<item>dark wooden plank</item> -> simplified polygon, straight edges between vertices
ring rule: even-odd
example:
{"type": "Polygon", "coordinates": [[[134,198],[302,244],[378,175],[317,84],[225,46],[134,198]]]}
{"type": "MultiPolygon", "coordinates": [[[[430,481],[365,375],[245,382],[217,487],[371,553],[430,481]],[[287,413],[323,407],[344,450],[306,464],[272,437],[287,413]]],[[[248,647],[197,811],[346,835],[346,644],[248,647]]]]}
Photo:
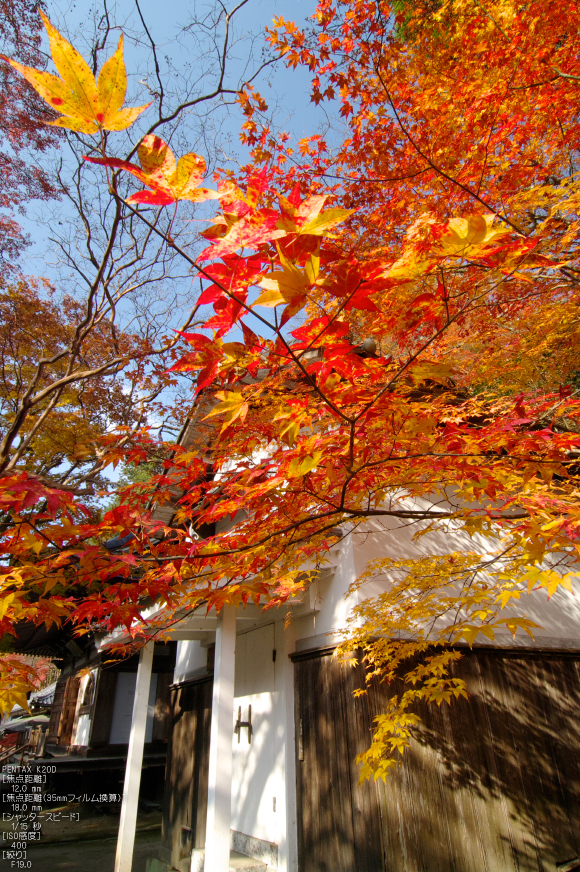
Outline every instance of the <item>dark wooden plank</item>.
{"type": "Polygon", "coordinates": [[[76,675],[72,675],[68,679],[65,692],[62,713],[60,720],[58,736],[59,745],[69,745],[71,741],[74,725],[76,706],[80,683],[80,676],[76,675]]]}
{"type": "Polygon", "coordinates": [[[327,655],[296,661],[297,787],[300,872],[354,871],[370,872],[553,872],[557,864],[579,855],[580,810],[580,659],[557,654],[479,650],[467,652],[453,670],[467,681],[471,697],[440,708],[428,705],[419,712],[425,719],[400,770],[388,778],[386,785],[360,787],[354,758],[368,743],[373,715],[384,709],[389,696],[402,690],[400,685],[373,687],[362,701],[351,698],[356,672],[344,670],[327,655]]]}
{"type": "MultiPolygon", "coordinates": [[[[384,860],[384,869],[394,872],[402,868],[414,872],[422,868],[417,857],[417,842],[414,817],[409,812],[410,777],[413,773],[411,762],[413,749],[405,755],[405,764],[409,764],[390,775],[386,782],[379,780],[373,785],[379,810],[381,846],[384,860]]],[[[371,729],[373,729],[375,717],[385,711],[389,697],[401,690],[397,684],[387,685],[374,682],[369,686],[366,698],[371,729]]],[[[372,732],[360,742],[368,747],[372,738],[372,732]]],[[[355,700],[353,704],[357,705],[359,701],[355,700]]]]}
{"type": "MultiPolygon", "coordinates": [[[[383,823],[383,838],[385,857],[385,868],[394,872],[453,872],[455,867],[449,829],[449,819],[440,773],[439,746],[431,738],[442,734],[441,712],[424,706],[418,713],[424,718],[423,728],[405,752],[399,768],[391,772],[384,785],[378,785],[383,823]]],[[[371,696],[375,715],[385,711],[389,697],[403,693],[406,688],[400,680],[372,687],[371,696]]]]}
{"type": "Polygon", "coordinates": [[[299,816],[299,838],[301,862],[305,872],[348,872],[352,869],[366,869],[366,860],[362,857],[368,853],[365,842],[368,838],[368,830],[363,833],[363,821],[357,821],[359,839],[355,839],[353,813],[353,784],[354,752],[349,750],[346,724],[352,701],[350,691],[345,686],[345,673],[340,665],[329,656],[304,660],[296,664],[297,694],[298,699],[296,728],[297,740],[297,791],[301,812],[299,816]]]}
{"type": "Polygon", "coordinates": [[[307,765],[304,773],[305,777],[306,796],[309,800],[309,830],[304,829],[305,839],[305,859],[307,863],[304,868],[304,872],[315,872],[321,862],[326,865],[327,859],[332,865],[335,849],[335,840],[330,830],[333,805],[326,792],[330,776],[325,767],[329,739],[327,735],[328,719],[321,701],[326,690],[324,681],[326,657],[304,662],[305,691],[301,711],[304,761],[307,765]]]}
{"type": "Polygon", "coordinates": [[[324,699],[327,721],[327,740],[319,752],[326,752],[325,768],[329,773],[331,779],[324,785],[325,803],[330,812],[336,848],[336,861],[333,867],[327,866],[328,872],[333,868],[338,872],[347,872],[358,867],[358,856],[355,852],[355,844],[353,814],[352,760],[349,755],[349,749],[347,737],[347,711],[352,705],[352,696],[347,701],[345,689],[346,674],[343,666],[335,658],[327,657],[322,661],[326,666],[325,673],[326,679],[324,699]],[[336,797],[340,797],[340,801],[336,802],[336,797]]]}
{"type": "MultiPolygon", "coordinates": [[[[440,815],[446,819],[450,860],[450,867],[465,872],[488,872],[487,853],[480,840],[481,835],[477,811],[474,805],[474,792],[472,784],[467,785],[463,782],[461,768],[457,764],[459,756],[456,751],[466,739],[466,728],[470,720],[468,712],[470,705],[474,708],[473,702],[469,703],[464,700],[454,700],[449,704],[443,702],[436,712],[433,706],[430,714],[436,717],[430,719],[441,743],[437,749],[437,771],[442,800],[440,815]]],[[[469,759],[472,765],[481,771],[483,762],[480,751],[481,737],[485,741],[480,725],[474,748],[470,747],[469,759]]]]}
{"type": "Polygon", "coordinates": [[[546,872],[555,868],[559,854],[559,846],[554,841],[554,834],[558,834],[557,839],[568,859],[570,838],[568,817],[559,788],[557,773],[553,754],[555,738],[554,724],[562,703],[546,669],[547,657],[512,658],[504,664],[511,682],[526,691],[521,697],[516,726],[516,738],[521,770],[526,793],[528,818],[527,825],[529,833],[533,836],[538,851],[538,867],[546,872]],[[533,729],[529,728],[528,723],[533,723],[533,729]]]}
{"type": "Polygon", "coordinates": [[[47,739],[47,743],[56,743],[58,739],[59,726],[64,702],[64,698],[67,682],[67,678],[60,678],[55,689],[55,694],[51,710],[47,739]]]}
{"type": "Polygon", "coordinates": [[[457,865],[460,869],[493,872],[504,872],[512,867],[511,836],[509,832],[507,810],[501,791],[497,790],[498,775],[493,749],[493,738],[487,712],[486,691],[482,683],[480,661],[476,652],[465,652],[461,659],[452,666],[451,674],[465,680],[470,699],[459,698],[443,708],[445,731],[442,758],[443,776],[448,788],[453,794],[457,808],[457,821],[452,834],[458,855],[457,865]]]}
{"type": "Polygon", "coordinates": [[[557,727],[558,740],[555,750],[555,756],[561,788],[569,818],[572,841],[572,850],[576,856],[580,856],[580,752],[580,718],[578,714],[580,710],[580,660],[568,657],[566,661],[566,669],[560,669],[556,663],[551,666],[554,683],[560,694],[563,704],[560,709],[557,727]]]}
{"type": "Polygon", "coordinates": [[[537,715],[537,729],[544,737],[545,754],[540,747],[533,750],[537,761],[534,769],[542,783],[541,798],[534,809],[536,836],[545,868],[549,869],[578,855],[580,845],[578,837],[578,806],[580,783],[579,755],[571,750],[580,748],[580,722],[578,716],[580,709],[580,689],[578,685],[576,664],[569,657],[553,655],[534,659],[534,670],[537,687],[535,711],[537,715]]]}
{"type": "Polygon", "coordinates": [[[166,758],[163,809],[161,831],[161,843],[165,857],[169,862],[171,861],[173,841],[172,812],[172,781],[173,749],[176,738],[174,729],[179,699],[179,691],[172,688],[170,690],[170,727],[166,758]]]}
{"type": "MultiPolygon", "coordinates": [[[[412,841],[407,841],[406,850],[408,856],[414,856],[414,868],[426,872],[456,872],[457,867],[451,826],[455,818],[455,809],[444,789],[442,781],[440,750],[437,743],[425,740],[422,730],[413,742],[402,763],[402,770],[407,779],[401,800],[407,814],[413,822],[412,841]]],[[[430,728],[432,735],[442,737],[444,731],[441,710],[433,706],[422,706],[418,712],[424,719],[424,725],[430,728]]]]}
{"type": "Polygon", "coordinates": [[[387,697],[398,690],[397,685],[372,689],[366,701],[351,700],[354,672],[336,672],[341,668],[327,657],[297,662],[297,736],[302,722],[303,761],[298,760],[299,848],[303,872],[341,867],[348,861],[346,800],[352,800],[353,840],[357,870],[385,869],[389,872],[494,872],[554,870],[556,864],[577,855],[580,801],[580,731],[579,720],[580,686],[578,660],[557,655],[475,651],[467,653],[456,669],[467,681],[472,699],[454,703],[452,708],[425,708],[424,724],[401,770],[376,789],[376,805],[359,787],[353,758],[369,742],[369,725],[375,712],[384,708],[387,697]],[[336,762],[345,754],[350,777],[340,772],[336,762]],[[328,817],[328,803],[342,797],[331,822],[328,817]],[[333,799],[323,785],[333,784],[333,799]],[[333,750],[329,759],[325,747],[333,750]]]}
{"type": "Polygon", "coordinates": [[[314,745],[315,728],[317,715],[314,702],[315,684],[320,667],[319,658],[314,661],[302,661],[296,664],[295,672],[297,705],[296,731],[297,741],[297,801],[299,809],[298,816],[298,839],[301,862],[300,867],[301,872],[309,872],[310,865],[317,861],[313,855],[316,850],[316,836],[320,828],[317,812],[319,794],[316,762],[316,749],[314,745]]]}
{"type": "MultiPolygon", "coordinates": [[[[487,760],[487,771],[481,774],[485,778],[482,813],[491,832],[487,845],[490,857],[494,857],[499,872],[505,870],[519,869],[518,850],[520,843],[520,829],[517,817],[513,811],[513,797],[517,797],[519,778],[514,768],[511,751],[511,736],[507,723],[507,707],[501,685],[492,666],[497,655],[484,652],[465,652],[465,658],[473,663],[479,674],[479,694],[477,718],[474,734],[479,745],[481,734],[485,737],[484,749],[487,760]]],[[[472,765],[467,757],[466,764],[472,765]]]]}
{"type": "Polygon", "coordinates": [[[191,688],[182,686],[174,692],[172,711],[172,742],[167,767],[166,798],[164,806],[166,811],[164,826],[164,836],[167,846],[171,851],[171,864],[176,865],[192,846],[191,811],[192,782],[194,757],[191,745],[191,736],[195,734],[197,715],[193,702],[191,688]]]}
{"type": "Polygon", "coordinates": [[[194,845],[197,849],[205,847],[209,769],[209,758],[211,723],[213,684],[213,680],[208,680],[197,685],[199,697],[198,703],[200,714],[198,720],[198,728],[196,736],[195,755],[194,786],[192,801],[192,818],[195,822],[194,845]]]}
{"type": "Polygon", "coordinates": [[[302,661],[294,664],[294,707],[295,729],[295,758],[296,780],[297,830],[297,848],[300,861],[300,867],[302,871],[302,859],[305,855],[305,831],[308,832],[311,824],[309,819],[310,807],[307,791],[307,782],[305,768],[304,741],[304,734],[302,714],[304,671],[302,661]]]}
{"type": "Polygon", "coordinates": [[[212,679],[184,685],[173,690],[171,717],[172,726],[166,770],[166,786],[162,840],[164,847],[170,851],[172,865],[177,866],[181,860],[189,855],[193,847],[204,847],[207,801],[212,691],[212,679]]]}
{"type": "Polygon", "coordinates": [[[154,710],[154,720],[152,734],[152,740],[155,741],[167,742],[171,728],[171,709],[170,688],[173,678],[173,672],[159,672],[157,678],[156,698],[154,710]]]}
{"type": "Polygon", "coordinates": [[[347,761],[350,766],[354,844],[357,872],[376,872],[383,869],[385,865],[382,836],[382,823],[380,811],[380,799],[377,786],[372,782],[360,783],[360,766],[355,762],[357,756],[368,748],[372,734],[372,719],[368,695],[354,698],[354,690],[365,687],[364,667],[360,664],[354,668],[347,666],[342,667],[341,682],[344,688],[345,730],[347,745],[347,761]]]}
{"type": "Polygon", "coordinates": [[[525,771],[534,765],[534,758],[528,754],[526,747],[533,746],[533,739],[536,729],[533,712],[533,703],[527,704],[531,692],[530,683],[524,671],[508,656],[500,652],[480,653],[483,683],[488,694],[487,707],[489,714],[490,731],[493,741],[499,779],[496,787],[502,794],[506,802],[513,856],[513,868],[520,870],[542,870],[531,815],[530,793],[533,789],[525,771]],[[526,726],[530,733],[527,739],[525,733],[526,726]],[[525,719],[521,716],[526,711],[525,719]]]}

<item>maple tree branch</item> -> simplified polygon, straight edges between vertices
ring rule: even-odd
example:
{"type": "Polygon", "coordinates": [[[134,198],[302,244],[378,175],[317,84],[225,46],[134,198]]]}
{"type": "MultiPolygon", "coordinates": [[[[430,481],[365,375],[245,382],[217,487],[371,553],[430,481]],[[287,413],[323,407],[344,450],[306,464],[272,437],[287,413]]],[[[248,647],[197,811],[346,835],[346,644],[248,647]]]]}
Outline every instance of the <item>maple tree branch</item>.
{"type": "MultiPolygon", "coordinates": [[[[316,381],[310,374],[302,363],[300,355],[296,355],[282,333],[279,327],[271,324],[268,320],[258,313],[246,302],[212,276],[182,249],[176,242],[150,223],[142,213],[133,208],[131,204],[126,203],[127,207],[165,241],[167,245],[187,261],[199,274],[218,287],[231,299],[237,303],[274,333],[282,342],[289,356],[298,367],[309,384],[336,414],[345,421],[350,422],[350,418],[343,413],[334,403],[323,394],[316,381]]],[[[119,197],[115,192],[112,196],[119,197]]]]}
{"type": "MultiPolygon", "coordinates": [[[[364,282],[360,281],[349,295],[348,294],[336,309],[328,320],[328,324],[324,325],[309,343],[306,349],[297,355],[297,359],[307,352],[316,348],[316,344],[341,314],[354,297],[364,282]]],[[[326,315],[326,307],[317,303],[320,310],[326,315]]],[[[321,397],[326,400],[325,394],[320,393],[321,397]]],[[[351,420],[347,417],[345,417],[346,422],[351,420]]]]}
{"type": "Polygon", "coordinates": [[[419,146],[415,141],[404,124],[394,103],[387,85],[381,73],[378,64],[373,67],[381,84],[401,130],[417,153],[423,158],[436,173],[451,183],[457,186],[491,212],[500,220],[509,226],[517,233],[523,236],[527,235],[515,224],[508,218],[502,215],[493,207],[470,188],[449,175],[432,161],[419,146]]]}
{"type": "MultiPolygon", "coordinates": [[[[474,304],[479,300],[484,298],[494,291],[503,284],[516,272],[520,264],[512,268],[511,272],[503,276],[494,286],[483,291],[480,295],[468,300],[462,308],[457,311],[455,315],[448,319],[447,323],[443,325],[412,354],[409,359],[397,372],[393,377],[377,394],[372,400],[367,403],[356,417],[354,422],[358,422],[383,394],[389,391],[404,371],[408,369],[428,347],[434,343],[451,325],[466,313],[469,309],[474,308],[474,304]]],[[[529,253],[524,256],[527,257],[529,253]]]]}
{"type": "Polygon", "coordinates": [[[580,81],[580,76],[578,76],[561,72],[560,70],[554,67],[551,68],[557,73],[557,77],[559,77],[576,81],[580,81]]]}
{"type": "Polygon", "coordinates": [[[333,178],[345,182],[355,182],[358,184],[378,184],[403,181],[417,177],[429,171],[428,167],[415,172],[398,176],[387,177],[349,176],[341,176],[324,172],[316,173],[319,175],[329,178],[333,178]]]}
{"type": "Polygon", "coordinates": [[[91,52],[93,77],[97,74],[99,52],[105,48],[108,38],[112,28],[110,19],[110,15],[107,3],[107,0],[104,0],[103,4],[104,10],[99,22],[98,31],[102,29],[103,22],[106,22],[100,39],[97,37],[91,52]]]}
{"type": "MultiPolygon", "coordinates": [[[[104,249],[99,259],[93,246],[93,224],[89,219],[90,213],[80,181],[80,168],[87,165],[82,160],[75,171],[72,192],[61,178],[61,190],[75,208],[85,228],[87,259],[96,270],[96,276],[92,279],[80,263],[59,239],[54,240],[67,259],[67,263],[76,270],[88,287],[83,316],[76,324],[72,338],[53,355],[44,355],[35,362],[35,370],[20,386],[18,393],[20,399],[3,441],[2,468],[14,468],[21,460],[46,422],[67,385],[104,375],[108,377],[118,372],[131,361],[146,361],[153,356],[166,353],[178,343],[177,337],[160,348],[152,347],[129,354],[120,345],[120,339],[115,321],[117,305],[121,299],[154,279],[143,276],[141,280],[123,287],[122,272],[137,268],[151,235],[149,230],[144,240],[138,241],[131,228],[130,233],[134,249],[134,257],[119,262],[114,248],[119,245],[119,233],[125,221],[122,203],[114,202],[112,224],[102,224],[107,236],[104,249]],[[79,366],[79,360],[84,357],[83,346],[97,327],[104,323],[111,332],[113,355],[100,367],[87,367],[84,362],[79,366]],[[13,450],[17,438],[30,413],[48,400],[49,405],[41,411],[40,419],[35,416],[32,428],[13,450]],[[50,367],[57,367],[61,361],[66,361],[64,380],[61,374],[46,387],[41,384],[52,376],[50,367]],[[113,281],[118,281],[119,289],[112,293],[113,281]]],[[[132,404],[142,404],[142,400],[128,394],[127,416],[132,404]]],[[[194,311],[184,320],[187,326],[194,318],[194,311]]],[[[105,465],[101,458],[93,468],[101,468],[105,465]]],[[[81,478],[86,478],[90,473],[80,472],[81,478]]],[[[116,180],[112,180],[112,187],[116,188],[116,180]]]]}
{"type": "MultiPolygon", "coordinates": [[[[76,328],[72,341],[68,347],[50,357],[43,357],[39,360],[34,374],[25,393],[21,399],[12,424],[7,430],[0,446],[0,470],[6,467],[9,451],[23,424],[33,403],[32,398],[46,366],[53,364],[66,357],[70,357],[68,371],[70,372],[80,345],[90,329],[93,318],[93,303],[105,268],[106,262],[112,250],[114,233],[112,233],[107,250],[96,279],[87,300],[85,317],[76,328]]],[[[118,226],[120,218],[119,209],[117,209],[117,215],[114,224],[114,232],[118,226]]],[[[41,392],[43,398],[47,392],[41,392]]]]}
{"type": "Polygon", "coordinates": [[[480,2],[480,0],[474,0],[474,2],[484,13],[491,21],[508,42],[512,42],[508,36],[505,32],[492,14],[486,9],[483,6],[480,2]]]}
{"type": "Polygon", "coordinates": [[[450,324],[449,299],[447,287],[445,281],[445,272],[442,266],[440,269],[441,281],[443,288],[444,293],[443,296],[445,306],[447,322],[447,325],[451,325],[450,324]]]}
{"type": "MultiPolygon", "coordinates": [[[[11,470],[18,462],[22,457],[36,434],[40,429],[56,405],[62,394],[64,385],[55,391],[48,404],[34,423],[26,437],[22,440],[13,456],[12,461],[5,466],[6,470],[11,470]]],[[[31,402],[30,407],[34,404],[31,402]]]]}
{"type": "Polygon", "coordinates": [[[159,88],[158,97],[159,95],[159,116],[162,117],[164,94],[164,88],[161,76],[161,72],[157,54],[157,47],[148,28],[140,6],[139,0],[135,0],[135,5],[140,19],[150,44],[153,55],[156,76],[159,88]]]}
{"type": "Polygon", "coordinates": [[[241,0],[231,13],[226,13],[222,0],[218,0],[225,14],[226,26],[225,36],[223,42],[223,48],[222,52],[220,77],[218,85],[218,88],[222,89],[225,76],[227,52],[228,48],[230,33],[230,22],[236,12],[247,4],[248,0],[241,0]]]}
{"type": "Polygon", "coordinates": [[[525,90],[532,88],[539,87],[549,84],[557,80],[561,76],[557,75],[549,79],[544,81],[531,83],[527,85],[514,86],[510,85],[509,88],[510,91],[525,90]]]}
{"type": "MultiPolygon", "coordinates": [[[[420,521],[443,520],[457,520],[459,515],[458,510],[449,512],[424,510],[366,509],[357,510],[344,507],[324,512],[295,521],[264,536],[250,543],[227,549],[216,549],[206,554],[198,550],[190,560],[214,560],[221,557],[243,554],[260,548],[265,544],[281,537],[287,537],[289,533],[307,524],[313,524],[326,518],[340,518],[339,524],[351,519],[358,520],[373,517],[390,517],[420,521]]],[[[492,515],[493,521],[502,521],[521,520],[529,517],[529,512],[521,511],[513,511],[509,514],[492,515]]],[[[160,561],[164,563],[174,561],[178,559],[188,563],[188,558],[182,554],[169,556],[145,557],[140,558],[143,562],[160,561]]],[[[295,541],[306,541],[322,532],[316,529],[307,534],[304,539],[295,541]]],[[[335,521],[328,529],[332,529],[337,525],[335,521]]],[[[487,518],[489,514],[485,513],[480,516],[487,518]]]]}
{"type": "Polygon", "coordinates": [[[489,146],[497,118],[499,114],[502,105],[509,89],[509,85],[513,80],[515,76],[515,70],[511,77],[501,100],[498,102],[494,118],[490,125],[485,147],[485,155],[481,170],[479,182],[477,188],[477,195],[479,196],[485,173],[489,156],[489,146]]]}
{"type": "Polygon", "coordinates": [[[22,452],[19,448],[10,460],[6,453],[9,449],[12,441],[16,438],[31,408],[40,403],[50,395],[55,394],[54,403],[58,400],[58,393],[67,385],[76,381],[89,379],[104,373],[110,374],[123,363],[123,360],[112,360],[94,369],[79,372],[75,371],[43,389],[33,396],[29,390],[19,405],[19,411],[0,448],[2,460],[0,471],[4,469],[12,469],[21,458],[22,452]],[[10,442],[7,437],[11,437],[10,442]]]}
{"type": "MultiPolygon", "coordinates": [[[[139,5],[139,0],[135,0],[137,10],[153,51],[156,76],[160,89],[159,96],[158,119],[146,130],[146,135],[154,133],[159,127],[174,121],[187,110],[211,101],[218,97],[227,95],[234,96],[238,95],[245,85],[251,83],[265,67],[272,63],[274,59],[263,62],[247,82],[242,83],[236,88],[228,88],[224,87],[227,68],[231,22],[236,13],[247,4],[250,0],[242,0],[228,13],[222,1],[218,0],[225,18],[225,31],[219,56],[218,77],[217,83],[213,89],[205,94],[183,101],[171,112],[163,115],[163,104],[165,93],[158,63],[156,45],[147,26],[139,5]]],[[[131,160],[137,150],[137,144],[129,153],[127,160],[131,160]]],[[[217,27],[217,23],[213,26],[217,27]]]]}
{"type": "MultiPolygon", "coordinates": [[[[178,336],[161,348],[153,348],[133,355],[116,357],[99,366],[90,369],[70,371],[70,364],[66,375],[51,383],[45,388],[34,393],[38,380],[32,381],[19,406],[18,412],[8,433],[15,439],[19,432],[30,410],[48,398],[49,402],[25,438],[18,446],[11,458],[6,454],[1,469],[12,470],[17,466],[26,450],[58,401],[64,388],[69,384],[92,379],[100,375],[113,375],[118,373],[132,360],[143,358],[150,358],[168,351],[179,342],[178,336]]],[[[186,319],[181,329],[185,330],[191,323],[199,307],[197,304],[186,319]]],[[[66,353],[72,354],[70,347],[56,357],[61,358],[66,353]]],[[[160,393],[163,388],[159,387],[150,397],[150,399],[160,393]]],[[[102,459],[97,465],[101,467],[106,463],[102,459]]],[[[41,359],[39,366],[49,362],[41,359]]]]}

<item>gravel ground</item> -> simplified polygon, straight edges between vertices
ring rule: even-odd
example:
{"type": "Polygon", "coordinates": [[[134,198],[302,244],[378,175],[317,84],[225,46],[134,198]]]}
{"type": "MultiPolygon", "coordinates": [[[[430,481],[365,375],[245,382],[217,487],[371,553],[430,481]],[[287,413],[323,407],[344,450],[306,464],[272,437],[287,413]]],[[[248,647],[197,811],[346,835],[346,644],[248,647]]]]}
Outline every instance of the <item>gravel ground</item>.
{"type": "MultiPolygon", "coordinates": [[[[116,839],[111,837],[104,839],[70,841],[29,848],[27,852],[27,858],[32,864],[29,872],[102,872],[113,872],[116,848],[116,839]]],[[[145,872],[147,858],[157,857],[157,850],[160,844],[160,831],[137,833],[136,839],[132,872],[145,872]]],[[[11,862],[4,860],[1,866],[3,872],[9,870],[11,862]]]]}

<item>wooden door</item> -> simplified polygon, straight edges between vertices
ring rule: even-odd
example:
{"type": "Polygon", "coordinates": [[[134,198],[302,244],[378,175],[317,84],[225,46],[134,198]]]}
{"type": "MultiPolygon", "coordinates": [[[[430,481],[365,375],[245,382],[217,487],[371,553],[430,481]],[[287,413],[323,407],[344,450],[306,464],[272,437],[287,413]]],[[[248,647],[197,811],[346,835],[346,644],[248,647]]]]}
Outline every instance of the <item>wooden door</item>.
{"type": "Polygon", "coordinates": [[[211,678],[173,688],[171,707],[171,732],[168,746],[162,842],[165,848],[171,855],[170,861],[176,868],[182,858],[189,856],[193,848],[203,848],[205,844],[205,832],[207,805],[211,712],[213,683],[211,678]]]}
{"type": "Polygon", "coordinates": [[[58,680],[55,690],[54,700],[51,709],[50,720],[47,735],[47,743],[58,743],[59,729],[64,702],[67,685],[67,678],[58,680]]]}
{"type": "Polygon", "coordinates": [[[354,757],[362,750],[371,723],[367,702],[353,701],[353,677],[329,656],[320,656],[296,662],[297,801],[298,809],[299,872],[378,872],[383,870],[381,839],[379,833],[379,810],[372,791],[367,787],[359,788],[354,757]]]}
{"type": "Polygon", "coordinates": [[[68,679],[64,697],[62,712],[60,720],[58,743],[61,745],[70,745],[72,737],[75,715],[81,677],[74,675],[68,679]]]}
{"type": "Polygon", "coordinates": [[[467,652],[453,667],[453,674],[466,680],[471,699],[455,701],[451,706],[426,706],[417,712],[424,719],[400,768],[383,783],[360,785],[354,756],[369,745],[374,716],[385,710],[388,697],[403,690],[398,684],[373,686],[366,697],[354,700],[351,690],[365,683],[362,669],[343,668],[329,656],[296,658],[296,705],[299,872],[553,872],[576,859],[580,868],[580,661],[577,655],[476,650],[467,652]]]}

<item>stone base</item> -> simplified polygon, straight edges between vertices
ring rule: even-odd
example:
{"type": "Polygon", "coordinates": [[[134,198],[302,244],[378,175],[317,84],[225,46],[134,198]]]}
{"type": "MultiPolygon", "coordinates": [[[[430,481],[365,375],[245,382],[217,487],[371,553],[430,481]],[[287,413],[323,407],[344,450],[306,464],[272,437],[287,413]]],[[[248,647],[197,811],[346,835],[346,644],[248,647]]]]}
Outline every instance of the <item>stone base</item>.
{"type": "MultiPolygon", "coordinates": [[[[230,851],[230,859],[229,872],[270,872],[267,868],[266,864],[260,862],[236,851],[230,851]]],[[[205,872],[204,868],[205,864],[205,849],[194,849],[191,858],[191,872],[205,872]]]]}
{"type": "Polygon", "coordinates": [[[230,835],[230,848],[234,851],[255,859],[267,865],[269,872],[278,869],[278,848],[277,844],[250,836],[235,830],[231,830],[230,835]]]}
{"type": "MultiPolygon", "coordinates": [[[[237,831],[230,830],[230,872],[275,872],[278,868],[278,846],[274,843],[256,838],[237,831]]],[[[159,851],[159,858],[147,859],[146,872],[204,872],[205,856],[205,849],[194,849],[190,857],[186,857],[180,860],[176,867],[172,865],[170,859],[170,852],[162,847],[159,851]]]]}

